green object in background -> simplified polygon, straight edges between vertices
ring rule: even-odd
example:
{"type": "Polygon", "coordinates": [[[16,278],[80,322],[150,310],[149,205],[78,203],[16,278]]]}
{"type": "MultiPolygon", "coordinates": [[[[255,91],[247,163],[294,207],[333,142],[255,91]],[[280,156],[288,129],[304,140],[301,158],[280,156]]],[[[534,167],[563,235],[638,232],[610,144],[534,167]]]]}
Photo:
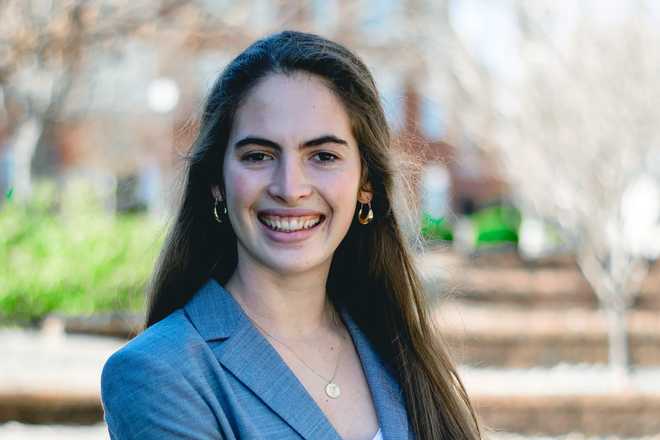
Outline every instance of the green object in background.
{"type": "Polygon", "coordinates": [[[7,200],[11,200],[13,196],[14,190],[14,188],[13,187],[6,191],[6,192],[5,196],[7,200]]]}
{"type": "Polygon", "coordinates": [[[426,239],[432,241],[453,241],[453,233],[451,227],[445,218],[434,218],[425,213],[422,219],[422,236],[426,239]]]}
{"type": "Polygon", "coordinates": [[[518,243],[518,231],[521,221],[521,217],[519,211],[515,208],[508,205],[499,204],[480,209],[471,216],[470,216],[477,234],[476,240],[477,246],[485,244],[514,243],[518,243]]]}
{"type": "Polygon", "coordinates": [[[97,209],[89,209],[81,211],[64,210],[60,213],[47,201],[56,199],[51,195],[42,196],[27,204],[6,204],[0,208],[0,322],[28,322],[37,320],[52,312],[75,315],[122,310],[139,311],[144,309],[144,288],[152,271],[163,240],[164,227],[144,214],[118,215],[114,216],[97,209]]]}
{"type": "MultiPolygon", "coordinates": [[[[480,209],[468,217],[474,226],[476,236],[475,238],[476,246],[496,244],[513,243],[517,243],[518,239],[518,231],[521,221],[521,217],[519,212],[515,207],[504,204],[497,204],[480,209]]],[[[434,218],[424,213],[422,220],[422,227],[421,231],[424,238],[431,241],[453,241],[453,225],[448,222],[446,218],[434,218]]]]}

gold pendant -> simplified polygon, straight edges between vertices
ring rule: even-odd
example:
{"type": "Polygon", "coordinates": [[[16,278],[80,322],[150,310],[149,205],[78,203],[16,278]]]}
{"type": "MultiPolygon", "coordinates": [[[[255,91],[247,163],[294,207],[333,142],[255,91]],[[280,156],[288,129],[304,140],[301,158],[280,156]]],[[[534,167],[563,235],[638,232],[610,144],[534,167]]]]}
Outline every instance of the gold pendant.
{"type": "Polygon", "coordinates": [[[326,385],[325,389],[326,395],[330,397],[331,398],[335,399],[339,397],[341,393],[340,387],[336,384],[332,382],[330,382],[326,385]]]}

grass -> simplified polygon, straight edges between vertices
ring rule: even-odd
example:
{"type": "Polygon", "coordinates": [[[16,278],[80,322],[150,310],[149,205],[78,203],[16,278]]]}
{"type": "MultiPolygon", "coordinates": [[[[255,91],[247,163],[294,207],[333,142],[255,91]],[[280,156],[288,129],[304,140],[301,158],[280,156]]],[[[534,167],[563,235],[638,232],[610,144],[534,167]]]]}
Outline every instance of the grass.
{"type": "Polygon", "coordinates": [[[164,226],[144,214],[110,215],[92,205],[78,210],[79,204],[73,203],[74,209],[56,209],[45,201],[49,197],[39,197],[27,204],[8,199],[0,208],[0,319],[10,322],[28,322],[37,320],[52,312],[77,315],[123,310],[138,311],[144,308],[144,288],[152,270],[164,236],[164,226]]]}

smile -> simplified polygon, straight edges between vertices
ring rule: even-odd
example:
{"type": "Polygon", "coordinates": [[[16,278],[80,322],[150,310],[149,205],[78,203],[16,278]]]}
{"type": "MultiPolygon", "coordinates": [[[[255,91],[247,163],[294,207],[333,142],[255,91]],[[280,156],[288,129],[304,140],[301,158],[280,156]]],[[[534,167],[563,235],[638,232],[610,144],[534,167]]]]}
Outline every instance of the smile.
{"type": "Polygon", "coordinates": [[[272,230],[280,232],[295,232],[313,228],[322,222],[326,217],[322,215],[305,216],[287,217],[267,215],[259,215],[258,218],[262,224],[272,230]]]}

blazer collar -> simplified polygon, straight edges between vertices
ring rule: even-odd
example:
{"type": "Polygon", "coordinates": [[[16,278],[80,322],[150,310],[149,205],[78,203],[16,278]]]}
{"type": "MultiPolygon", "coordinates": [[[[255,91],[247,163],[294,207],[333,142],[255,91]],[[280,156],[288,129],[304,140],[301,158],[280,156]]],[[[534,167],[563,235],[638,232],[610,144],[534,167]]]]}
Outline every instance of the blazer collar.
{"type": "MultiPolygon", "coordinates": [[[[265,403],[305,439],[341,439],[324,414],[276,351],[254,326],[230,293],[218,284],[214,279],[210,279],[195,295],[183,309],[199,333],[211,347],[218,361],[256,394],[265,403]],[[222,343],[210,343],[221,339],[222,343]]],[[[357,349],[372,396],[384,439],[412,439],[402,394],[398,384],[390,372],[386,369],[364,334],[344,309],[340,311],[357,349]]]]}

